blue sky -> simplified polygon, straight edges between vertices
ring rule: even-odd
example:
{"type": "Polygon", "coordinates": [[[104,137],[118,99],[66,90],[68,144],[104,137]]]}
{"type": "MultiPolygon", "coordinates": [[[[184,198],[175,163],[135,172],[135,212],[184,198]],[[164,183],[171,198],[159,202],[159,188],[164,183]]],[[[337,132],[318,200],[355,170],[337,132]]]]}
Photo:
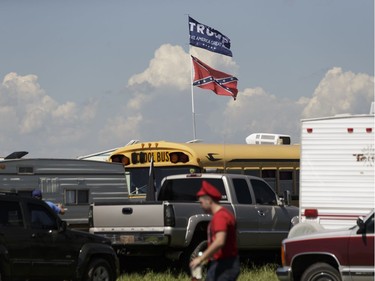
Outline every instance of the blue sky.
{"type": "Polygon", "coordinates": [[[370,0],[353,1],[341,0],[295,1],[291,0],[269,1],[252,0],[226,1],[47,1],[0,1],[0,119],[2,130],[0,138],[0,155],[6,155],[15,150],[28,150],[33,157],[74,157],[124,145],[131,139],[152,140],[189,141],[193,136],[192,125],[189,51],[214,68],[234,74],[239,80],[239,93],[236,102],[229,97],[217,96],[210,91],[194,88],[197,128],[197,137],[207,142],[244,143],[247,135],[258,132],[290,134],[295,142],[299,142],[300,119],[346,113],[368,113],[374,94],[374,2],[370,0]],[[196,48],[189,48],[187,14],[198,21],[217,29],[231,39],[233,58],[225,57],[196,48]]]}

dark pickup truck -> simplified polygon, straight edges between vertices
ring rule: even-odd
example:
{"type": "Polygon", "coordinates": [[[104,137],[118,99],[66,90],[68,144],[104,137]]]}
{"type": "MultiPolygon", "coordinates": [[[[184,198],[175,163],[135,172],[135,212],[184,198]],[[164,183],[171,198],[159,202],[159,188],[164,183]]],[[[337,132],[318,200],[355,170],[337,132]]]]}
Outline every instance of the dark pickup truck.
{"type": "Polygon", "coordinates": [[[83,232],[67,229],[67,224],[58,217],[44,201],[37,199],[23,197],[17,194],[0,193],[0,280],[65,280],[88,281],[100,280],[115,281],[119,272],[119,262],[109,240],[102,237],[83,232]]]}
{"type": "Polygon", "coordinates": [[[89,220],[91,224],[90,232],[101,235],[111,240],[114,248],[126,255],[164,255],[173,259],[188,258],[204,248],[207,237],[207,226],[211,219],[210,215],[204,213],[196,197],[196,192],[200,189],[202,180],[206,180],[219,189],[222,195],[220,203],[234,213],[237,223],[238,246],[241,253],[259,250],[278,250],[283,239],[287,237],[289,231],[292,226],[292,218],[298,215],[298,208],[293,206],[280,199],[272,189],[263,179],[251,176],[230,174],[190,174],[169,176],[163,179],[161,188],[158,193],[158,202],[136,202],[128,201],[115,204],[96,203],[92,205],[89,220]]]}

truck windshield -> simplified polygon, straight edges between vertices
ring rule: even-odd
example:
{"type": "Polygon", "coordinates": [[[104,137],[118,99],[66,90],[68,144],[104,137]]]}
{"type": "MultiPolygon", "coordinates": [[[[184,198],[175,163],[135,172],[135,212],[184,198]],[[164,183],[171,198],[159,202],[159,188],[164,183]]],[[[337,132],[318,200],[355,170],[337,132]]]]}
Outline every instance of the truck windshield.
{"type": "MultiPolygon", "coordinates": [[[[149,168],[126,168],[126,179],[129,195],[146,194],[149,178],[149,168]]],[[[171,175],[183,174],[196,173],[201,173],[200,169],[195,166],[187,166],[181,167],[154,167],[155,179],[155,184],[157,192],[160,188],[161,180],[165,177],[171,175]]]]}

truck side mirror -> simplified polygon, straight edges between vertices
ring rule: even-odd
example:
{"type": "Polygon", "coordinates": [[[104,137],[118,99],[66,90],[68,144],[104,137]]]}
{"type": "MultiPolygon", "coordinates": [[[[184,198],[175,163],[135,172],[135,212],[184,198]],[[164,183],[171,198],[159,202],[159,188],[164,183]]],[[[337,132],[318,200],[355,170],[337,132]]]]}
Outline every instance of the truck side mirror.
{"type": "Polygon", "coordinates": [[[65,232],[67,228],[67,224],[66,221],[60,221],[59,226],[59,232],[65,232]]]}
{"type": "Polygon", "coordinates": [[[284,205],[289,206],[291,203],[291,194],[289,190],[285,190],[283,193],[283,199],[284,205]]]}
{"type": "Polygon", "coordinates": [[[362,217],[358,217],[357,221],[357,225],[359,228],[357,232],[357,234],[365,233],[366,226],[364,221],[362,217]]]}

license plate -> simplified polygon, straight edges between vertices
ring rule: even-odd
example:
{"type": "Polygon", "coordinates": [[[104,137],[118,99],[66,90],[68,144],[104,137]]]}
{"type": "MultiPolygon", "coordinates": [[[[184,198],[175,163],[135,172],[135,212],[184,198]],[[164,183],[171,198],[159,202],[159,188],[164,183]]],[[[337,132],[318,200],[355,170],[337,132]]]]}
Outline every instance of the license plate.
{"type": "Polygon", "coordinates": [[[134,235],[121,235],[120,238],[120,243],[123,244],[133,244],[135,242],[135,238],[134,235]]]}

